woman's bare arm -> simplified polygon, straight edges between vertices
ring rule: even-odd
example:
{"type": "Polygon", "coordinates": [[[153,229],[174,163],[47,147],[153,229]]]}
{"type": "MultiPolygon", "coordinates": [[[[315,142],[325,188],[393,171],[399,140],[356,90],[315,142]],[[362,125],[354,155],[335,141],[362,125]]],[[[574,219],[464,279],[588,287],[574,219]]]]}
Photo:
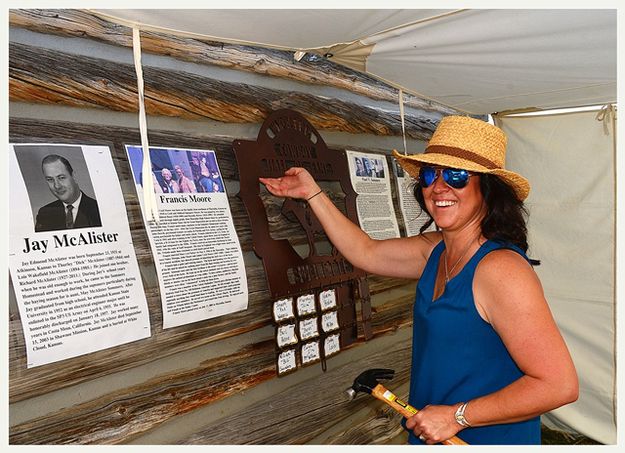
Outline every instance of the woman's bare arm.
{"type": "Polygon", "coordinates": [[[273,195],[308,200],[311,208],[319,220],[332,244],[355,266],[374,274],[415,279],[420,277],[432,249],[441,239],[439,232],[405,238],[378,240],[372,239],[349,219],[340,212],[332,202],[321,190],[310,174],[305,169],[296,167],[287,170],[281,178],[260,178],[260,180],[273,195]]]}

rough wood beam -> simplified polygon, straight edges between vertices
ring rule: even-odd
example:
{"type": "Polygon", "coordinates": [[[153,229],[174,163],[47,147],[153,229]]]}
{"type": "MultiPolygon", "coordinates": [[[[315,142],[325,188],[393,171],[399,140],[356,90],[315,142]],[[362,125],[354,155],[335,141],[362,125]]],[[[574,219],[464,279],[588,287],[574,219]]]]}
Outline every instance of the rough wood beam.
{"type": "Polygon", "coordinates": [[[253,344],[236,353],[214,360],[192,369],[155,378],[140,385],[127,388],[89,402],[67,408],[53,414],[10,428],[10,444],[111,444],[127,441],[138,434],[150,429],[168,419],[219,400],[231,394],[248,388],[275,376],[274,351],[273,342],[266,341],[259,344],[253,344]]]}
{"type": "Polygon", "coordinates": [[[416,287],[418,281],[410,279],[384,277],[370,274],[368,277],[369,290],[372,295],[385,292],[391,289],[403,287],[407,285],[411,285],[416,287]]]}
{"type": "MultiPolygon", "coordinates": [[[[294,60],[292,52],[249,46],[244,46],[144,31],[141,38],[143,51],[160,55],[167,55],[181,60],[230,68],[294,80],[312,84],[336,87],[375,99],[398,103],[398,90],[374,78],[317,56],[312,57],[308,56],[298,62],[294,60]]],[[[113,23],[84,10],[58,9],[54,10],[36,9],[17,9],[9,11],[9,25],[43,33],[65,36],[89,38],[112,44],[128,47],[132,47],[132,32],[130,28],[113,23]]],[[[436,102],[411,95],[404,94],[404,106],[444,115],[458,114],[457,110],[436,102]]]]}
{"type": "MultiPolygon", "coordinates": [[[[408,382],[410,371],[410,355],[411,345],[404,342],[370,356],[329,371],[322,375],[291,387],[247,408],[244,413],[229,416],[207,426],[203,430],[180,443],[201,445],[212,444],[252,444],[256,445],[279,444],[303,444],[359,411],[368,407],[376,408],[384,404],[367,395],[363,395],[350,402],[346,402],[344,391],[351,386],[355,377],[367,368],[390,368],[396,370],[390,389],[408,382]],[[241,429],[246,426],[251,429],[241,429]]],[[[335,443],[342,443],[339,439],[335,443]]]]}
{"type": "MultiPolygon", "coordinates": [[[[49,140],[66,143],[68,139],[75,143],[86,144],[104,144],[113,147],[113,159],[120,181],[133,181],[130,172],[130,165],[124,149],[124,145],[141,145],[137,119],[135,127],[124,127],[73,122],[24,118],[9,118],[9,129],[10,139],[22,141],[33,140],[49,140]]],[[[226,137],[213,135],[208,130],[206,134],[150,129],[149,132],[150,146],[163,147],[196,148],[201,145],[201,149],[215,150],[222,176],[227,179],[239,180],[236,160],[232,152],[232,142],[236,137],[226,137]]],[[[132,191],[124,190],[124,197],[134,193],[132,191]]]]}
{"type": "MultiPolygon", "coordinates": [[[[402,416],[387,405],[376,409],[370,417],[359,420],[351,421],[349,428],[342,432],[336,434],[325,440],[323,444],[332,445],[382,445],[387,444],[405,431],[401,424],[402,416]]],[[[400,399],[407,401],[407,395],[397,394],[400,399]]],[[[397,385],[394,381],[392,385],[397,385]]]]}
{"type": "MultiPolygon", "coordinates": [[[[414,298],[413,295],[391,298],[382,305],[372,307],[372,325],[375,326],[378,335],[395,332],[400,329],[412,325],[412,309],[414,298]]],[[[364,338],[364,334],[362,330],[362,326],[358,324],[358,338],[364,338]]],[[[358,313],[358,319],[360,319],[360,313],[358,313]]]]}
{"type": "MultiPolygon", "coordinates": [[[[283,108],[292,108],[301,111],[314,127],[321,130],[339,131],[357,134],[401,135],[400,115],[377,108],[309,94],[276,90],[247,84],[224,82],[192,74],[144,66],[146,110],[147,114],[193,119],[210,119],[230,123],[261,123],[271,111],[283,108]]],[[[115,111],[136,112],[138,108],[134,67],[109,61],[14,43],[9,45],[9,92],[11,100],[27,102],[78,107],[101,108],[115,111]]],[[[415,139],[428,140],[435,125],[431,118],[406,115],[407,135],[415,139]]]]}
{"type": "MultiPolygon", "coordinates": [[[[10,402],[15,402],[76,384],[81,382],[127,369],[203,345],[264,327],[273,323],[268,303],[269,297],[268,290],[250,290],[249,302],[247,310],[187,325],[166,329],[162,329],[162,313],[158,288],[146,288],[151,323],[152,335],[148,338],[81,356],[68,359],[60,363],[53,363],[32,368],[26,368],[25,346],[21,321],[17,313],[10,314],[9,331],[9,394],[10,402]]],[[[256,269],[247,268],[248,284],[252,288],[266,285],[263,271],[257,265],[256,269]]]]}
{"type": "MultiPolygon", "coordinates": [[[[10,427],[9,439],[11,444],[65,444],[69,443],[90,444],[111,444],[125,442],[152,429],[171,418],[209,404],[276,377],[275,366],[275,347],[273,339],[248,346],[233,354],[209,360],[196,368],[162,375],[141,384],[129,387],[21,424],[10,427]]],[[[385,315],[373,317],[374,339],[395,330],[398,318],[406,318],[406,311],[396,300],[377,308],[377,312],[385,315]]],[[[361,337],[351,348],[364,344],[361,337]]],[[[337,373],[329,365],[329,372],[324,374],[337,373]]],[[[366,366],[360,362],[352,366],[366,366]]],[[[356,376],[351,373],[351,381],[356,376]]]]}

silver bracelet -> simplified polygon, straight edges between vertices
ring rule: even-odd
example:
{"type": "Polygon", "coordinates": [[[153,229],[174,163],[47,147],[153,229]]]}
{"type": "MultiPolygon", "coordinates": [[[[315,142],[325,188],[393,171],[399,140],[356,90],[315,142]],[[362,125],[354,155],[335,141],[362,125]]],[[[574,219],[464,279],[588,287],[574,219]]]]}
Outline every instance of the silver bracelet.
{"type": "Polygon", "coordinates": [[[471,425],[467,420],[465,416],[465,411],[468,404],[468,402],[463,402],[456,411],[455,414],[455,419],[457,423],[464,427],[471,427],[471,425]]]}

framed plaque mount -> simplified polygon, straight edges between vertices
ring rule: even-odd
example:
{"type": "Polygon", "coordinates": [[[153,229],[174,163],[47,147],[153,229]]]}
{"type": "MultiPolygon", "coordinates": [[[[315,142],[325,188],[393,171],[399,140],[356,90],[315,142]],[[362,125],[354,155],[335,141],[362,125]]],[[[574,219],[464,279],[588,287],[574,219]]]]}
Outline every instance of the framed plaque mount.
{"type": "MultiPolygon", "coordinates": [[[[262,124],[256,141],[234,140],[233,145],[240,176],[240,190],[238,195],[245,207],[250,219],[254,252],[262,260],[271,296],[275,300],[314,293],[317,300],[321,291],[336,287],[339,330],[331,332],[334,342],[339,336],[341,348],[353,343],[357,337],[355,300],[359,298],[362,305],[362,323],[365,339],[372,337],[370,299],[365,272],[349,263],[332,244],[331,253],[321,254],[315,245],[320,234],[324,234],[319,221],[306,201],[287,199],[282,200],[281,214],[287,219],[296,219],[303,230],[308,242],[309,256],[302,257],[287,239],[274,239],[271,235],[267,212],[261,196],[260,177],[280,178],[290,167],[303,167],[319,182],[324,181],[338,183],[345,197],[345,215],[357,225],[356,194],[350,182],[348,162],[344,150],[330,150],[321,136],[309,122],[298,112],[286,108],[271,113],[262,124]]],[[[317,314],[320,320],[323,312],[319,308],[317,314]]],[[[324,341],[328,335],[322,334],[320,341],[324,341]]],[[[322,366],[326,365],[322,351],[322,366]]]]}

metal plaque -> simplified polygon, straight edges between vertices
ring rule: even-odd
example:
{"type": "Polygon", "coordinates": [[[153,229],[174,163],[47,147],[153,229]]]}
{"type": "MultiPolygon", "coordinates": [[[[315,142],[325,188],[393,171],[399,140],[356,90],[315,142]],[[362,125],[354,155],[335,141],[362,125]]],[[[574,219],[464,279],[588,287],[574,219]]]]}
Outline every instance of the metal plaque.
{"type": "Polygon", "coordinates": [[[365,277],[365,272],[353,266],[334,248],[330,254],[319,254],[315,247],[315,236],[322,231],[320,224],[307,203],[291,199],[285,199],[282,208],[283,212],[292,214],[299,221],[309,241],[309,256],[302,258],[287,240],[271,238],[266,210],[260,195],[259,177],[281,177],[288,168],[295,166],[306,168],[317,181],[338,181],[345,196],[346,215],[357,224],[356,195],[350,183],[348,164],[343,150],[329,150],[321,136],[301,114],[285,108],[272,113],[263,123],[256,141],[235,140],[233,145],[240,175],[240,191],[238,195],[243,201],[250,219],[255,253],[263,262],[270,292],[274,299],[301,294],[306,290],[323,288],[340,283],[365,277]]]}

